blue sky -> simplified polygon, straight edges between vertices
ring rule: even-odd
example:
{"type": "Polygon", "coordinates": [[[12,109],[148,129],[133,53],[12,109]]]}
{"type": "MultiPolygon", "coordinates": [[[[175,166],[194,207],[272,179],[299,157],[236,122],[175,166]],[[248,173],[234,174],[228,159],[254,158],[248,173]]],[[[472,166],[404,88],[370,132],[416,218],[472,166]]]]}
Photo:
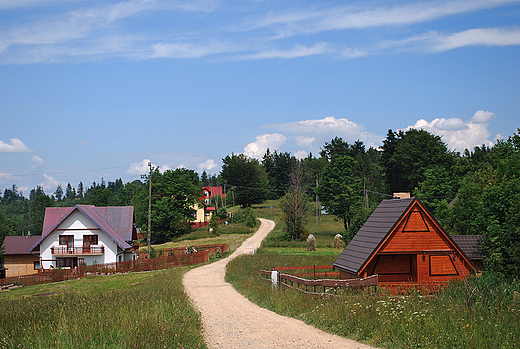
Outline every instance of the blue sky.
{"type": "Polygon", "coordinates": [[[58,184],[77,186],[81,180],[87,187],[94,181],[131,181],[146,173],[148,160],[163,170],[183,166],[199,172],[219,173],[224,156],[237,152],[260,158],[267,148],[290,152],[298,157],[319,153],[319,148],[336,136],[353,143],[358,138],[368,146],[378,147],[390,129],[423,128],[442,137],[451,149],[460,151],[508,137],[520,126],[520,1],[261,1],[158,1],[0,0],[0,191],[15,184],[26,194],[39,184],[50,195],[58,184]]]}

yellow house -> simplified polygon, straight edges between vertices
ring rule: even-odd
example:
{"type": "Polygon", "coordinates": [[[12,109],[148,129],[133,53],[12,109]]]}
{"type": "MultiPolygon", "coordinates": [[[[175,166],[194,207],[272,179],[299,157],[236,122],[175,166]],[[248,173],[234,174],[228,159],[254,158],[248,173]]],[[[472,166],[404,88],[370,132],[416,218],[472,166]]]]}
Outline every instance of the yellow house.
{"type": "Polygon", "coordinates": [[[208,224],[210,220],[212,215],[216,212],[216,208],[208,206],[212,197],[218,195],[223,198],[227,195],[222,192],[222,187],[202,187],[202,195],[199,199],[199,202],[193,208],[194,212],[193,213],[194,220],[192,223],[196,226],[200,226],[208,224]]]}
{"type": "Polygon", "coordinates": [[[205,223],[209,223],[210,220],[212,215],[215,211],[215,207],[209,207],[204,204],[205,203],[200,202],[196,204],[194,209],[193,216],[196,219],[192,222],[198,225],[200,225],[205,223]]]}
{"type": "Polygon", "coordinates": [[[39,250],[34,253],[36,254],[31,254],[29,251],[34,244],[42,237],[40,236],[32,236],[6,236],[3,243],[4,253],[4,266],[6,270],[6,277],[15,277],[25,275],[29,275],[38,273],[40,266],[39,250]]]}

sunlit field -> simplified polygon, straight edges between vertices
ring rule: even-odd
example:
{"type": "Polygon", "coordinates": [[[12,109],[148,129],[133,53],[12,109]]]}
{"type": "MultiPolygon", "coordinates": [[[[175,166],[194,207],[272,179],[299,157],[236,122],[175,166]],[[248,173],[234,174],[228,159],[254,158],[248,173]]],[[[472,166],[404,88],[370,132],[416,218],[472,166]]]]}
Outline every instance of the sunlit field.
{"type": "Polygon", "coordinates": [[[192,307],[182,285],[182,276],[188,268],[177,268],[162,271],[93,277],[65,282],[35,286],[0,293],[0,348],[191,348],[206,348],[201,332],[200,316],[192,307]]]}

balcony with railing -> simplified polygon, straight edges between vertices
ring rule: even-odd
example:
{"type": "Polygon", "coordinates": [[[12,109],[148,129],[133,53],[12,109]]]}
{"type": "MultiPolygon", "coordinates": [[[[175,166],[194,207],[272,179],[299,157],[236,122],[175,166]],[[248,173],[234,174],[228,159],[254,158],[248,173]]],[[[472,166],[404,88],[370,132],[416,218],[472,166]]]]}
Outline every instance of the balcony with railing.
{"type": "Polygon", "coordinates": [[[65,256],[84,255],[103,255],[104,251],[104,246],[93,246],[73,247],[60,246],[58,247],[51,247],[51,253],[56,256],[67,255],[65,256]]]}

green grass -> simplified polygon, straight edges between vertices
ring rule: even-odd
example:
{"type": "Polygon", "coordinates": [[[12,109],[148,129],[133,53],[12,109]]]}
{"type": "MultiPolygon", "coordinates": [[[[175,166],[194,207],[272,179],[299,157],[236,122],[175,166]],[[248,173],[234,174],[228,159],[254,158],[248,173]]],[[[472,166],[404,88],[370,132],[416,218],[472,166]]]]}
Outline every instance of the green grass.
{"type": "Polygon", "coordinates": [[[344,291],[341,296],[333,299],[314,298],[290,289],[279,288],[274,290],[269,282],[261,279],[259,269],[269,270],[274,266],[285,266],[331,264],[335,257],[327,256],[286,256],[260,249],[256,255],[248,255],[239,257],[228,264],[226,279],[242,294],[257,304],[283,315],[300,319],[325,331],[380,347],[389,348],[514,348],[520,346],[520,306],[520,284],[519,280],[506,282],[487,276],[471,279],[472,287],[478,288],[469,304],[468,289],[462,282],[454,282],[444,291],[432,297],[424,296],[418,293],[412,293],[406,296],[395,296],[386,290],[375,288],[364,291],[344,291]]]}
{"type": "MultiPolygon", "coordinates": [[[[158,251],[167,248],[171,248],[184,247],[188,245],[192,246],[197,245],[228,244],[229,252],[231,252],[238,248],[242,242],[250,236],[251,236],[254,231],[250,231],[250,229],[243,224],[239,223],[232,223],[227,225],[221,224],[219,227],[219,234],[217,235],[209,231],[209,227],[193,228],[191,232],[182,236],[175,238],[168,242],[162,244],[152,245],[152,247],[158,251]]],[[[146,241],[140,248],[141,251],[147,251],[146,241]]]]}
{"type": "MultiPolygon", "coordinates": [[[[315,253],[306,251],[306,241],[302,240],[290,241],[283,238],[284,223],[281,217],[281,211],[279,207],[279,201],[275,200],[271,200],[261,205],[253,206],[257,213],[258,217],[274,220],[276,224],[274,229],[264,241],[261,247],[272,252],[290,255],[310,255],[315,253]]],[[[343,222],[336,220],[332,215],[321,215],[317,223],[315,216],[309,216],[307,222],[306,229],[309,234],[313,234],[316,240],[317,255],[323,255],[338,256],[342,250],[333,250],[334,235],[344,233],[343,222]]]]}
{"type": "Polygon", "coordinates": [[[0,348],[179,348],[206,348],[201,332],[202,328],[199,314],[193,309],[187,295],[183,292],[182,276],[188,268],[176,268],[156,272],[124,274],[109,276],[95,277],[59,283],[28,287],[6,292],[0,294],[0,348]]]}

